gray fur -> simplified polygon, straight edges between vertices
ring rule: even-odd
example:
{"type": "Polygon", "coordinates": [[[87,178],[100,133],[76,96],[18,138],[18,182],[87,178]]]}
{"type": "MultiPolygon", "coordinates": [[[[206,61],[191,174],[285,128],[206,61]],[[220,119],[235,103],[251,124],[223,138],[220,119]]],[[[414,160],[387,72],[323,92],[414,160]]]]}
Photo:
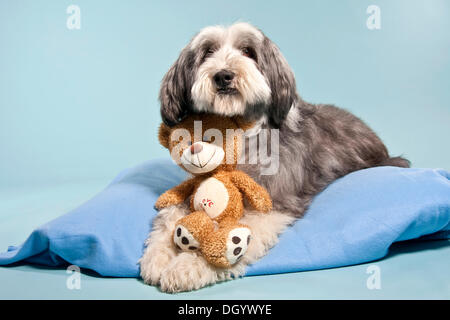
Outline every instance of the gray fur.
{"type": "MultiPolygon", "coordinates": [[[[241,165],[240,169],[244,170],[258,182],[267,188],[272,197],[275,209],[298,217],[302,216],[314,196],[334,180],[356,170],[385,165],[408,167],[410,162],[400,157],[390,158],[387,149],[375,133],[362,121],[350,113],[331,105],[314,105],[303,101],[297,93],[294,74],[278,48],[265,35],[262,44],[257,45],[257,40],[246,36],[241,40],[255,46],[257,68],[264,76],[271,90],[271,101],[247,105],[242,113],[248,120],[266,119],[262,128],[279,128],[279,167],[278,174],[270,176],[261,175],[258,166],[250,165],[241,165]]],[[[193,48],[189,45],[182,51],[179,58],[163,79],[160,94],[162,118],[166,124],[172,125],[178,122],[187,114],[196,110],[189,95],[196,71],[203,61],[204,53],[210,43],[214,43],[214,39],[210,39],[198,48],[193,48]]]]}
{"type": "Polygon", "coordinates": [[[273,200],[274,208],[280,211],[284,211],[297,217],[301,217],[315,195],[336,179],[356,170],[385,165],[408,167],[410,162],[400,157],[390,158],[387,149],[374,132],[359,119],[350,113],[344,110],[331,105],[315,105],[299,100],[290,111],[290,115],[281,125],[279,135],[279,168],[276,176],[261,175],[258,167],[253,165],[243,165],[239,168],[245,171],[257,181],[267,188],[273,200]]]}
{"type": "Polygon", "coordinates": [[[192,111],[192,100],[190,94],[190,88],[193,82],[192,75],[195,63],[195,53],[185,47],[182,51],[178,59],[170,68],[164,77],[162,81],[159,96],[161,107],[160,111],[163,122],[170,126],[174,125],[183,119],[189,111],[192,111]]]}
{"type": "Polygon", "coordinates": [[[286,117],[292,105],[299,99],[297,94],[295,78],[293,73],[287,62],[277,46],[272,41],[266,37],[264,37],[264,41],[259,51],[260,51],[258,63],[270,86],[272,93],[270,105],[263,109],[265,112],[271,126],[278,129],[286,117]]]}

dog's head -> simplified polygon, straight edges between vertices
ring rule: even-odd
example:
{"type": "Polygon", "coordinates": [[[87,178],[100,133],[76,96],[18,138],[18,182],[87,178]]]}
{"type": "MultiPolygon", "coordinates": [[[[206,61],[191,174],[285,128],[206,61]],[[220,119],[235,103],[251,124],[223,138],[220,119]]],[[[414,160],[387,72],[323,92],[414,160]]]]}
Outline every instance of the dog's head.
{"type": "Polygon", "coordinates": [[[220,26],[207,27],[200,31],[182,51],[179,57],[166,74],[163,79],[160,91],[161,113],[163,120],[167,125],[172,126],[178,123],[189,113],[206,112],[229,116],[243,115],[247,120],[257,120],[265,116],[273,127],[279,127],[297,97],[295,79],[292,71],[277,46],[268,39],[261,31],[246,23],[237,23],[227,28],[220,26]]]}
{"type": "Polygon", "coordinates": [[[164,123],[160,125],[158,137],[161,145],[169,150],[173,160],[185,170],[195,175],[207,173],[217,169],[231,170],[235,169],[244,146],[244,140],[245,131],[252,127],[252,123],[245,121],[239,116],[231,117],[226,117],[213,114],[194,114],[185,118],[177,124],[170,127],[164,123]]]}

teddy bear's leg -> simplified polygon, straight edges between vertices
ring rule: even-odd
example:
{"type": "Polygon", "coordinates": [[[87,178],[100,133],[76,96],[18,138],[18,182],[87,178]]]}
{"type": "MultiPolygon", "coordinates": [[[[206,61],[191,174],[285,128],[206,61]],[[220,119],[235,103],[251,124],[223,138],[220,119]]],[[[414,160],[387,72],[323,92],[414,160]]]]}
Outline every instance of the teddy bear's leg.
{"type": "Polygon", "coordinates": [[[173,236],[173,240],[176,246],[179,250],[186,251],[194,251],[200,248],[200,246],[209,234],[214,231],[214,223],[212,219],[203,211],[196,211],[177,221],[174,231],[173,236]]]}
{"type": "Polygon", "coordinates": [[[201,251],[206,260],[213,265],[217,267],[228,268],[232,266],[242,258],[246,252],[251,238],[251,231],[249,227],[245,225],[236,223],[228,223],[224,225],[220,225],[219,229],[209,234],[202,245],[201,251]]]}

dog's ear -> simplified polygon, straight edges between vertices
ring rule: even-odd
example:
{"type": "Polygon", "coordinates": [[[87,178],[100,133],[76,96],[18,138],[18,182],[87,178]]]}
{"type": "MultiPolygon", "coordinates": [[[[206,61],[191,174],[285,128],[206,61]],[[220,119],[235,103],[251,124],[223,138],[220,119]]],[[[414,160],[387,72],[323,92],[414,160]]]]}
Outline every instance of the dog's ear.
{"type": "Polygon", "coordinates": [[[171,128],[167,125],[165,123],[161,123],[158,133],[158,138],[161,145],[166,148],[169,149],[170,143],[171,128]]]}
{"type": "Polygon", "coordinates": [[[192,74],[193,73],[191,69],[194,63],[193,60],[194,58],[192,53],[185,47],[174,64],[170,68],[163,78],[161,84],[159,95],[161,106],[160,110],[162,119],[166,125],[171,126],[175,125],[181,121],[187,114],[190,108],[191,104],[190,86],[192,74]]]}
{"type": "Polygon", "coordinates": [[[261,59],[260,63],[262,70],[268,81],[271,89],[271,105],[267,111],[269,123],[275,128],[279,128],[286,117],[292,105],[298,98],[294,74],[278,47],[269,39],[265,36],[263,43],[261,54],[261,59]]]}

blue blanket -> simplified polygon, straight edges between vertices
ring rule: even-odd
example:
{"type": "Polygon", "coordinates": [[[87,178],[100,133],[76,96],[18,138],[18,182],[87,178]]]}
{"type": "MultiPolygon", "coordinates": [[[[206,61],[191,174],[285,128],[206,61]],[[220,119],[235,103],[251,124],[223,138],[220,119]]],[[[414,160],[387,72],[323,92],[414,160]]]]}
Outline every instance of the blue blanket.
{"type": "MultiPolygon", "coordinates": [[[[279,243],[262,259],[248,268],[246,275],[268,274],[328,268],[356,264],[378,259],[386,255],[390,245],[397,241],[413,239],[450,239],[450,173],[443,170],[378,167],[355,172],[337,180],[316,197],[306,215],[281,235],[279,243]]],[[[18,262],[39,264],[49,266],[64,266],[70,264],[93,270],[103,276],[126,277],[139,277],[138,260],[142,254],[145,240],[151,228],[151,220],[157,213],[152,205],[161,193],[179,183],[185,178],[185,173],[168,159],[162,160],[153,160],[123,172],[99,194],[76,209],[36,229],[22,245],[9,247],[7,252],[0,253],[0,265],[8,265],[18,262]]]]}

